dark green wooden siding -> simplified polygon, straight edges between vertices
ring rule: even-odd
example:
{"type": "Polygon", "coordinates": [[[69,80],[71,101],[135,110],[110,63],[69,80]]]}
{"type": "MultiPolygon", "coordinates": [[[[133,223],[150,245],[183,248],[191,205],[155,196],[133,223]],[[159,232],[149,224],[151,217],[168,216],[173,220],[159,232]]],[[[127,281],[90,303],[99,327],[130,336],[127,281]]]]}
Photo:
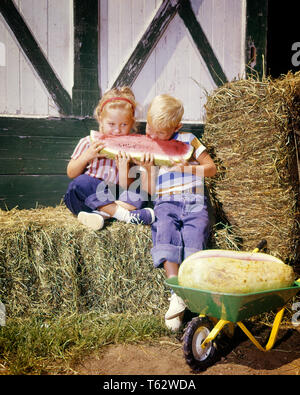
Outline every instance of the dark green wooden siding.
{"type": "Polygon", "coordinates": [[[66,175],[66,167],[71,154],[80,138],[88,134],[90,129],[97,128],[96,120],[90,119],[79,120],[75,119],[61,119],[55,120],[6,118],[2,117],[0,121],[0,152],[1,156],[0,167],[0,208],[12,208],[16,206],[20,208],[31,208],[37,205],[53,206],[60,202],[70,180],[66,175]]]}
{"type": "MultiPolygon", "coordinates": [[[[37,204],[45,206],[54,206],[60,203],[70,180],[66,175],[66,168],[71,155],[79,139],[89,134],[90,130],[98,128],[97,122],[90,118],[80,119],[38,119],[10,118],[0,117],[0,205],[1,209],[17,207],[22,208],[34,208],[37,204]]],[[[201,137],[204,125],[184,124],[182,130],[191,131],[201,137]]],[[[141,122],[139,126],[139,132],[143,133],[145,129],[145,123],[141,122]]]]}

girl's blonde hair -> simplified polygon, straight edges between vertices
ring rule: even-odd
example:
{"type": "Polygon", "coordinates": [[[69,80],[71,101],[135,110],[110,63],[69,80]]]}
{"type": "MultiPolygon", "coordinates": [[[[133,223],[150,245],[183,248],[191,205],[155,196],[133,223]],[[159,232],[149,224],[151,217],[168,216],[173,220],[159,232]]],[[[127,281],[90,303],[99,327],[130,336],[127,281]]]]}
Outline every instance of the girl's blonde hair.
{"type": "Polygon", "coordinates": [[[183,117],[184,109],[182,102],[178,99],[174,97],[167,94],[162,94],[155,97],[152,101],[148,110],[147,115],[147,122],[152,126],[158,129],[163,129],[170,130],[176,128],[180,123],[183,117]]]}
{"type": "Polygon", "coordinates": [[[105,92],[94,111],[94,116],[99,124],[103,117],[105,117],[108,110],[117,108],[120,109],[125,110],[132,113],[132,117],[134,121],[133,127],[134,131],[136,128],[135,111],[137,104],[135,100],[135,97],[130,87],[126,86],[122,86],[124,87],[115,88],[108,90],[110,91],[105,92]]]}

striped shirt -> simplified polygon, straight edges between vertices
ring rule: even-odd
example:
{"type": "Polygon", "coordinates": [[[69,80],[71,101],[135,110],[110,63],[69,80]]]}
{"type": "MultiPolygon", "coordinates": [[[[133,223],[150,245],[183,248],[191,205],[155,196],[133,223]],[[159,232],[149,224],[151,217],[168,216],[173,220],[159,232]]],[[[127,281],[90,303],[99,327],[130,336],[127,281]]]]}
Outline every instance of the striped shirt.
{"type": "MultiPolygon", "coordinates": [[[[101,158],[96,158],[89,162],[84,172],[86,174],[92,177],[102,179],[108,183],[112,183],[117,184],[119,180],[119,176],[117,167],[115,161],[111,159],[101,158]]],[[[75,148],[71,158],[76,160],[89,148],[90,144],[90,136],[85,136],[87,137],[82,138],[79,142],[75,148]]]]}
{"type": "MultiPolygon", "coordinates": [[[[159,195],[174,193],[187,190],[195,192],[202,190],[204,179],[203,173],[201,167],[197,168],[196,174],[191,174],[187,172],[170,172],[166,166],[162,166],[159,170],[156,185],[156,193],[159,195]]],[[[189,132],[176,132],[172,139],[180,141],[192,146],[194,148],[193,157],[189,161],[189,165],[200,164],[194,159],[197,159],[201,153],[205,151],[206,147],[201,143],[195,135],[189,132]]]]}

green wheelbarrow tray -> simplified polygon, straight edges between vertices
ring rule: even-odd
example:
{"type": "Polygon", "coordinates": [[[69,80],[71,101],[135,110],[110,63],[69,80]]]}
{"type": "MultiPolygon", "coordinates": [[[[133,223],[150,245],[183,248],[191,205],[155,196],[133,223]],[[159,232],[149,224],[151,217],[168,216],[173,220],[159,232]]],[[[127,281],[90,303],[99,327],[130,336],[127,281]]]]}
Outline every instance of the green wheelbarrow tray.
{"type": "Polygon", "coordinates": [[[293,297],[300,291],[300,281],[295,281],[294,285],[290,287],[270,290],[253,293],[237,294],[214,292],[185,287],[178,285],[178,276],[166,280],[166,284],[172,288],[176,294],[182,298],[191,312],[213,317],[235,323],[249,318],[256,315],[283,307],[293,297]]]}

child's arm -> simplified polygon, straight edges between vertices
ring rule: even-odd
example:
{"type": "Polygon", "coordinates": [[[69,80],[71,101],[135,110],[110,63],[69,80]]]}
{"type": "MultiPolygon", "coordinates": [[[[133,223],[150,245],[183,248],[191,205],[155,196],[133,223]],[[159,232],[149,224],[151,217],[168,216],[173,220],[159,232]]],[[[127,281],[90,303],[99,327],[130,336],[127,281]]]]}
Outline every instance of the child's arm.
{"type": "Polygon", "coordinates": [[[207,151],[203,151],[196,159],[199,164],[194,165],[184,161],[182,163],[178,164],[174,164],[174,166],[168,168],[169,171],[176,172],[188,173],[193,174],[197,174],[201,171],[201,176],[206,177],[213,177],[216,173],[216,167],[211,157],[210,156],[207,151]]]}
{"type": "Polygon", "coordinates": [[[203,176],[206,177],[212,177],[216,175],[217,170],[216,166],[211,157],[206,150],[202,152],[196,159],[203,168],[203,172],[204,172],[203,176]]]}
{"type": "Polygon", "coordinates": [[[67,174],[69,178],[75,178],[82,174],[90,161],[96,158],[100,158],[102,156],[98,153],[104,146],[102,142],[96,141],[95,141],[76,159],[71,159],[67,167],[67,174]]]}
{"type": "Polygon", "coordinates": [[[116,155],[115,159],[119,174],[119,184],[122,188],[127,189],[128,189],[129,185],[134,181],[134,179],[129,177],[130,162],[131,158],[130,155],[125,152],[120,152],[116,155]]]}
{"type": "Polygon", "coordinates": [[[141,172],[141,188],[145,191],[151,196],[155,194],[156,186],[156,180],[157,174],[159,167],[154,165],[154,155],[149,153],[144,153],[139,161],[135,160],[132,161],[137,165],[140,166],[145,170],[141,172]]]}

